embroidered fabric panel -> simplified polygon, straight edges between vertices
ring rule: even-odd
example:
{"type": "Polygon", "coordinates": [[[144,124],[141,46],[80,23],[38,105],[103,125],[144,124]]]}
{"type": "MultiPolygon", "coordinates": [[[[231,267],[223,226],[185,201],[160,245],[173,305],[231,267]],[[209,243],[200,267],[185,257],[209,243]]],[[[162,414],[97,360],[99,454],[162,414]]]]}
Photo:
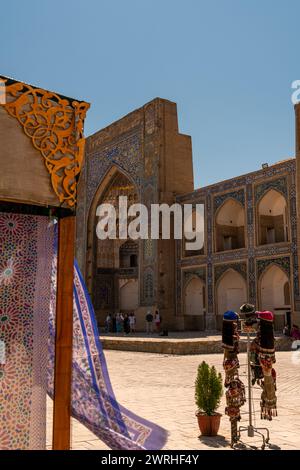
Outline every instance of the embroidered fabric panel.
{"type": "Polygon", "coordinates": [[[44,449],[46,444],[46,386],[47,346],[49,307],[50,298],[49,293],[49,288],[51,277],[51,260],[53,256],[53,248],[52,231],[48,229],[49,219],[46,217],[5,213],[0,213],[0,337],[5,353],[0,365],[0,450],[9,450],[44,449]]]}

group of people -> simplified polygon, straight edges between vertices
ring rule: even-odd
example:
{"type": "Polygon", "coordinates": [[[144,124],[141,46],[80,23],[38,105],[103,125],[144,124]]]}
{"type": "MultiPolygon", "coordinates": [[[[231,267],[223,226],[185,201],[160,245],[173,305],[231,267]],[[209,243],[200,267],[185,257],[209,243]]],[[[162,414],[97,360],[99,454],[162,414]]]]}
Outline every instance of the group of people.
{"type": "MultiPolygon", "coordinates": [[[[119,312],[114,314],[108,313],[105,322],[105,333],[122,333],[127,334],[136,332],[136,317],[134,312],[128,313],[123,313],[119,312]]],[[[148,310],[145,318],[146,324],[146,333],[150,334],[154,332],[154,325],[155,327],[155,332],[159,334],[161,330],[162,318],[158,310],[157,309],[153,315],[152,310],[148,310]]]]}
{"type": "Polygon", "coordinates": [[[122,312],[114,314],[108,314],[105,321],[105,332],[108,333],[112,332],[113,333],[125,333],[123,334],[135,333],[136,323],[136,318],[134,312],[129,313],[120,313],[122,312]]]}
{"type": "Polygon", "coordinates": [[[155,311],[154,316],[151,311],[152,310],[149,310],[146,315],[146,319],[145,317],[146,323],[146,333],[148,334],[153,333],[153,323],[155,324],[155,328],[157,333],[160,333],[161,328],[162,318],[158,310],[155,311]]]}

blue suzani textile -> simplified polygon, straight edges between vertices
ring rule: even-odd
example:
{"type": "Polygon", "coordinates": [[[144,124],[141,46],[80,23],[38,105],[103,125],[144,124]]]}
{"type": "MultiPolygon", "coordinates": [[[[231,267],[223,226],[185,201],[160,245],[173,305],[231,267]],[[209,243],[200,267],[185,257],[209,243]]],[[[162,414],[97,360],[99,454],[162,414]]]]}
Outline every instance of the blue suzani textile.
{"type": "MultiPolygon", "coordinates": [[[[72,403],[72,416],[78,420],[90,430],[110,448],[117,450],[157,450],[163,447],[166,441],[167,435],[166,431],[160,427],[132,413],[117,402],[110,381],[105,359],[98,334],[94,311],[85,285],[77,264],[75,262],[74,273],[73,347],[72,403]]],[[[54,265],[52,280],[52,299],[50,313],[50,336],[49,347],[50,361],[48,371],[48,392],[52,397],[53,387],[54,353],[54,346],[55,330],[54,332],[56,277],[56,268],[54,265]]]]}

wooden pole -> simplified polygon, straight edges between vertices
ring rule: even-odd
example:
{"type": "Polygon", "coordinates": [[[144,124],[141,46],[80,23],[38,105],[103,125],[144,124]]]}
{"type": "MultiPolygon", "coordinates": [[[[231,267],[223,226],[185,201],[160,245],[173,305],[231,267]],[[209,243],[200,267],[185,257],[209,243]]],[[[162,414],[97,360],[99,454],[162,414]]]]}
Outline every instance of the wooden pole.
{"type": "Polygon", "coordinates": [[[57,286],[56,315],[55,362],[53,428],[53,450],[66,450],[70,449],[71,438],[71,391],[72,357],[73,317],[73,287],[74,265],[75,222],[75,216],[70,216],[59,219],[58,232],[57,286]]]}

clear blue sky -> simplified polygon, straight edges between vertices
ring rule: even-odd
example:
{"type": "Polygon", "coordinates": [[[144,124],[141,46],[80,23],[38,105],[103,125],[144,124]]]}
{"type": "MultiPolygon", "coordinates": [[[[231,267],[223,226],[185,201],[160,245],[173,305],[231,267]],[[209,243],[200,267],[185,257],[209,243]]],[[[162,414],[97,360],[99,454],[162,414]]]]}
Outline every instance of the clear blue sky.
{"type": "Polygon", "coordinates": [[[79,0],[16,0],[1,3],[0,56],[0,73],[80,99],[85,99],[93,103],[86,122],[86,136],[92,133],[158,96],[178,102],[180,131],[192,135],[195,183],[197,187],[256,170],[264,162],[271,163],[294,155],[294,118],[291,100],[291,82],[300,78],[300,0],[279,1],[273,0],[79,0]]]}

